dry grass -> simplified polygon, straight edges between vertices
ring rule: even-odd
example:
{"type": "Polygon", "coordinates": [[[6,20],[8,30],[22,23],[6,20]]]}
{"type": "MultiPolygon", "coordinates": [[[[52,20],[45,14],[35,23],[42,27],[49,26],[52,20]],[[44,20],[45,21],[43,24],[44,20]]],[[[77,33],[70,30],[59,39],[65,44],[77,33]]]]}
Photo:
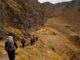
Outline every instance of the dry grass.
{"type": "Polygon", "coordinates": [[[23,35],[22,31],[19,29],[12,27],[4,27],[5,31],[8,32],[12,33],[17,37],[22,37],[23,35]]]}
{"type": "MultiPolygon", "coordinates": [[[[17,41],[18,49],[16,51],[16,60],[70,60],[73,56],[75,53],[75,56],[77,56],[77,52],[79,55],[79,50],[75,45],[70,42],[64,34],[62,34],[62,31],[66,30],[64,26],[65,22],[63,25],[62,23],[64,22],[59,22],[58,19],[57,21],[53,21],[52,20],[50,21],[49,19],[49,23],[47,22],[45,26],[47,27],[43,27],[42,29],[35,32],[31,32],[34,33],[35,33],[36,36],[38,36],[38,40],[35,44],[31,46],[30,43],[30,39],[26,39],[26,43],[29,44],[25,46],[27,47],[23,48],[25,49],[21,48],[21,42],[19,41],[17,41]],[[57,29],[53,27],[47,26],[49,27],[46,26],[49,24],[52,26],[55,25],[55,27],[57,27],[57,29]],[[60,30],[59,27],[60,28],[62,28],[61,32],[60,30]],[[58,23],[55,22],[57,22],[58,21],[58,23]]],[[[4,29],[8,32],[11,32],[17,36],[20,37],[23,35],[21,30],[15,28],[9,27],[4,29]]],[[[5,52],[1,50],[5,50],[4,49],[4,43],[1,42],[0,47],[1,51],[0,49],[1,52],[5,52]]],[[[75,57],[75,59],[80,59],[78,57],[75,57]]],[[[73,33],[71,32],[67,30],[67,32],[73,33]]]]}

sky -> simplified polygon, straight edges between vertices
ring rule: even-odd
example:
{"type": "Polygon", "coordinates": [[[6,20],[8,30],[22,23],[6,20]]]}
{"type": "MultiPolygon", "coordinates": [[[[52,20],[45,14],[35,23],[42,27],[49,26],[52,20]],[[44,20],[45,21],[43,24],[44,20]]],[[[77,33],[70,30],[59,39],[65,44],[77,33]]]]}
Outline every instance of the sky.
{"type": "Polygon", "coordinates": [[[67,1],[72,1],[70,0],[40,0],[38,1],[42,3],[45,2],[50,2],[55,4],[56,3],[67,1]]]}

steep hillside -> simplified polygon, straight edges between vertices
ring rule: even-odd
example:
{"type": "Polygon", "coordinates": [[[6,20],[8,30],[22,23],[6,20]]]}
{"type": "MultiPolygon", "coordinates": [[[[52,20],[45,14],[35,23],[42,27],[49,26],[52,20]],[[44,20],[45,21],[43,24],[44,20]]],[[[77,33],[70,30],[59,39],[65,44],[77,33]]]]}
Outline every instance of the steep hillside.
{"type": "MultiPolygon", "coordinates": [[[[6,31],[5,28],[6,26],[6,28],[11,27],[24,30],[25,32],[28,28],[29,29],[32,27],[38,26],[36,27],[44,25],[45,19],[46,21],[45,16],[42,10],[40,9],[42,9],[41,4],[37,1],[39,0],[33,0],[35,1],[31,0],[27,1],[29,0],[0,0],[0,33],[1,31],[0,37],[4,36],[6,32],[4,31],[6,31]]],[[[8,32],[10,32],[9,30],[8,32]]]]}
{"type": "Polygon", "coordinates": [[[36,0],[32,1],[34,0],[28,0],[30,1],[26,0],[27,1],[23,0],[18,1],[20,0],[0,0],[0,22],[1,20],[0,24],[2,25],[3,23],[3,26],[7,26],[8,25],[13,26],[19,28],[25,28],[23,29],[28,28],[38,25],[36,26],[40,25],[38,26],[43,25],[44,21],[44,15],[42,11],[41,12],[41,7],[39,2],[36,0]]]}

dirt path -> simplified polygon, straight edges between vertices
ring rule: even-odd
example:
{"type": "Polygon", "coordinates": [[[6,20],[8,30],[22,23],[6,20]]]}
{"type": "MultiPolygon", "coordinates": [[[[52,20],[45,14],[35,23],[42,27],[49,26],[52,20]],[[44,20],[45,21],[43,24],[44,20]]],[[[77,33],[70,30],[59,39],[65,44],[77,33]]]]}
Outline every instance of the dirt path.
{"type": "Polygon", "coordinates": [[[9,60],[7,54],[6,54],[2,56],[0,56],[0,60],[9,60]]]}

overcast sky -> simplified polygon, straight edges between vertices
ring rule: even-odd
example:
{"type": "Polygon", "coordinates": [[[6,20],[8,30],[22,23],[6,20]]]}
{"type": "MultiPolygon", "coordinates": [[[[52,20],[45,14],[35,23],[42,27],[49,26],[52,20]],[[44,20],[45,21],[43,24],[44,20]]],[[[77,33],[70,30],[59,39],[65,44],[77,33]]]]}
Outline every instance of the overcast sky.
{"type": "Polygon", "coordinates": [[[72,1],[70,0],[38,0],[42,3],[45,2],[49,1],[47,2],[55,3],[67,1],[72,1]]]}

